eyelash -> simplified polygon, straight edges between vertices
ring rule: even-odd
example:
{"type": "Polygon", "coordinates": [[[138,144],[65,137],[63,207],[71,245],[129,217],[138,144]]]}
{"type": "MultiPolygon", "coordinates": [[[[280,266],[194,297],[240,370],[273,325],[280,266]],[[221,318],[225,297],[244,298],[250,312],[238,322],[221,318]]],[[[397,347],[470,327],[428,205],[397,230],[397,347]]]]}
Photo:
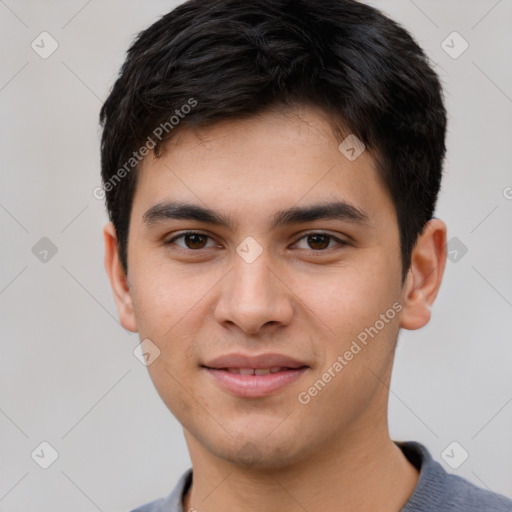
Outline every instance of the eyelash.
{"type": "MultiPolygon", "coordinates": [[[[337,242],[339,246],[348,246],[348,243],[340,239],[329,233],[318,231],[314,231],[306,233],[299,238],[294,244],[295,244],[309,236],[319,235],[327,237],[330,239],[329,242],[333,241],[337,242]]],[[[185,231],[176,236],[169,240],[164,244],[168,245],[173,244],[175,241],[188,235],[198,235],[209,238],[211,241],[213,238],[207,234],[196,231],[185,231]]],[[[178,246],[181,250],[192,252],[201,252],[199,251],[209,248],[207,247],[200,249],[193,249],[185,248],[178,246]]],[[[328,247],[324,249],[310,249],[311,251],[320,253],[321,252],[326,252],[333,247],[328,247]]]]}

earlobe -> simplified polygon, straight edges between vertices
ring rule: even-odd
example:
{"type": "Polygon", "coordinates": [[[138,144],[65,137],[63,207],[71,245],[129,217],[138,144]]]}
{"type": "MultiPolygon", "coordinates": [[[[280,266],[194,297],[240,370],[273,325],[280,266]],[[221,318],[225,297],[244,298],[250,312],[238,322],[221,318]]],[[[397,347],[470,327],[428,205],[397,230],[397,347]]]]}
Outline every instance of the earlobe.
{"type": "Polygon", "coordinates": [[[446,263],[446,224],[439,219],[432,219],[427,224],[418,239],[411,255],[411,265],[403,289],[403,308],[400,320],[400,327],[411,330],[418,329],[424,326],[430,321],[431,313],[431,307],[438,293],[442,280],[446,263]]]}
{"type": "Polygon", "coordinates": [[[121,325],[127,330],[133,332],[138,332],[131,293],[127,276],[124,271],[119,258],[117,237],[113,223],[109,221],[103,229],[105,248],[104,266],[110,282],[116,304],[121,325]]]}

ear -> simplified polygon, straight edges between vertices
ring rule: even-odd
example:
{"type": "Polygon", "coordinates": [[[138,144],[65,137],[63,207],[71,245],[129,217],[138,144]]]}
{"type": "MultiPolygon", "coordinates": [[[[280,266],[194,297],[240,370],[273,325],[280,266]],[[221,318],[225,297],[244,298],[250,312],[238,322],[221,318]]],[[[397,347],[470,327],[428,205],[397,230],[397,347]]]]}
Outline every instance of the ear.
{"type": "Polygon", "coordinates": [[[122,326],[129,331],[134,332],[138,332],[133,306],[132,298],[128,279],[120,262],[118,250],[118,242],[113,222],[108,222],[103,229],[105,248],[105,253],[104,264],[111,286],[116,304],[120,321],[122,326]]]}
{"type": "Polygon", "coordinates": [[[431,307],[438,293],[442,280],[446,263],[446,245],[447,229],[445,223],[439,219],[432,219],[427,224],[418,239],[411,255],[411,265],[403,289],[402,301],[403,307],[400,318],[400,327],[411,330],[419,329],[429,322],[431,315],[431,307]]]}

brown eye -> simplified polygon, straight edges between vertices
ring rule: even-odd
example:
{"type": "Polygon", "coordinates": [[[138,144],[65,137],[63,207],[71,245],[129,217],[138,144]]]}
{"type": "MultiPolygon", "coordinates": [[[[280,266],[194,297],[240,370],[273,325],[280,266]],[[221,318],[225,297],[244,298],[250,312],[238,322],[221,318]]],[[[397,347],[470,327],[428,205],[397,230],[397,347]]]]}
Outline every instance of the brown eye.
{"type": "Polygon", "coordinates": [[[203,235],[197,234],[189,234],[184,236],[184,238],[186,242],[187,247],[191,249],[199,249],[203,248],[206,243],[206,241],[207,237],[203,235]]]}
{"type": "Polygon", "coordinates": [[[348,244],[342,240],[334,236],[327,233],[318,233],[309,233],[305,235],[295,243],[301,249],[311,250],[316,251],[323,251],[327,249],[333,249],[337,247],[342,248],[348,244]]]}
{"type": "Polygon", "coordinates": [[[188,233],[183,233],[171,239],[167,244],[172,244],[179,240],[183,239],[183,243],[176,243],[180,248],[185,249],[194,250],[198,250],[206,248],[208,240],[212,238],[202,233],[190,232],[186,232],[188,233]]]}
{"type": "Polygon", "coordinates": [[[326,249],[329,245],[330,240],[331,236],[320,234],[316,234],[312,235],[308,235],[307,240],[308,238],[308,244],[312,249],[319,250],[326,249]]]}

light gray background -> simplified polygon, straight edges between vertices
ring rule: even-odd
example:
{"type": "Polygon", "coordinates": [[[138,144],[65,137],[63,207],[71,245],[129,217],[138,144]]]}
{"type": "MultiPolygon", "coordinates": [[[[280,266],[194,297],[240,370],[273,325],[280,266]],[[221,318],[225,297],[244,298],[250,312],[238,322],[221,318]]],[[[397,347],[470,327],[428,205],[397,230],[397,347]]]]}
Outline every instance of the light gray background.
{"type": "MultiPolygon", "coordinates": [[[[102,227],[107,220],[103,204],[91,195],[99,180],[99,141],[98,112],[111,87],[133,36],[177,4],[171,1],[50,1],[0,0],[0,84],[1,154],[0,222],[2,230],[2,262],[0,270],[1,351],[0,364],[0,511],[126,511],[137,505],[167,494],[190,463],[180,426],[160,400],[143,365],[132,355],[139,338],[120,327],[103,264],[102,227]],[[60,455],[49,469],[41,469],[30,456],[42,441],[48,441],[60,455]],[[30,46],[42,31],[48,31],[60,46],[48,59],[42,59],[30,46]],[[46,236],[59,248],[57,254],[44,264],[32,252],[33,245],[46,236]]],[[[436,214],[448,223],[449,238],[456,237],[469,249],[456,263],[449,261],[430,324],[424,330],[401,333],[390,394],[391,438],[423,442],[446,469],[490,489],[512,496],[512,389],[510,366],[512,358],[512,199],[511,146],[512,81],[510,61],[512,9],[511,0],[446,1],[396,0],[372,2],[409,29],[435,63],[444,83],[450,119],[444,183],[436,214]],[[469,452],[469,458],[455,471],[444,462],[440,453],[454,440],[469,452]],[[440,45],[455,30],[470,44],[460,58],[452,59],[440,45]]]]}

